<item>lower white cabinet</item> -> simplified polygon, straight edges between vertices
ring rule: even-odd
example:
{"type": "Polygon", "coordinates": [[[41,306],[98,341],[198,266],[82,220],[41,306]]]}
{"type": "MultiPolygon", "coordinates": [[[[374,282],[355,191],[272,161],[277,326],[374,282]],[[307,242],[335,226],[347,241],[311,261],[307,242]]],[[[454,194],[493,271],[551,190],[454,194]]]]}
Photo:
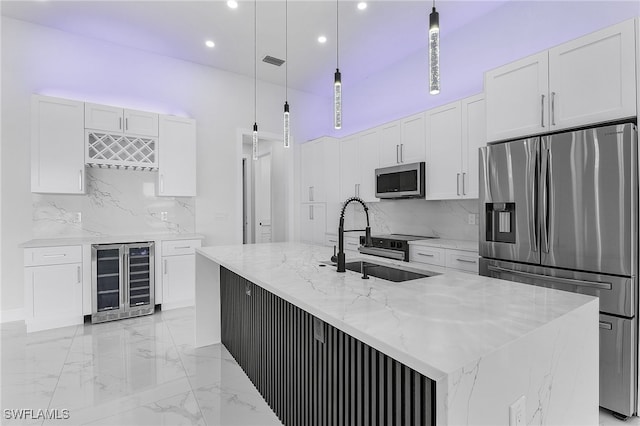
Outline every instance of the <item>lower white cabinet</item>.
{"type": "Polygon", "coordinates": [[[312,244],[323,245],[325,244],[326,223],[326,205],[323,203],[316,203],[314,204],[302,204],[300,208],[300,238],[301,242],[312,244]]]}
{"type": "Polygon", "coordinates": [[[195,305],[195,249],[201,247],[201,240],[197,239],[195,240],[178,240],[162,241],[162,309],[166,310],[195,305]]]}
{"type": "Polygon", "coordinates": [[[83,324],[83,293],[82,246],[67,246],[28,248],[24,250],[24,263],[25,321],[28,332],[79,324],[83,324]]]}
{"type": "Polygon", "coordinates": [[[477,274],[479,270],[479,259],[477,251],[451,249],[442,247],[436,247],[417,245],[411,245],[410,256],[410,262],[414,262],[442,267],[455,270],[477,274]]]}

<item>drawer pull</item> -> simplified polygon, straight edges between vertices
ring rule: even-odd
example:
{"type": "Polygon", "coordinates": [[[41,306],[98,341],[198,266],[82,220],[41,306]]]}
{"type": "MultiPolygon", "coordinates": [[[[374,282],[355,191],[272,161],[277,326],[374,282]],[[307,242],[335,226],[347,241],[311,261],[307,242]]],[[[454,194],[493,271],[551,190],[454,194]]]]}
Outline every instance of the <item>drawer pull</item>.
{"type": "Polygon", "coordinates": [[[608,330],[612,330],[612,323],[602,322],[603,321],[599,322],[599,328],[608,330]]]}
{"type": "Polygon", "coordinates": [[[61,253],[63,254],[44,254],[43,257],[47,258],[51,258],[66,257],[67,254],[65,253],[61,253]]]}
{"type": "Polygon", "coordinates": [[[188,245],[186,246],[176,246],[175,249],[188,249],[192,247],[188,245]]]}
{"type": "Polygon", "coordinates": [[[81,266],[77,266],[77,283],[80,284],[81,284],[82,280],[81,271],[81,266]]]}
{"type": "Polygon", "coordinates": [[[433,257],[436,255],[432,254],[422,253],[418,252],[417,254],[423,256],[429,257],[433,257]]]}
{"type": "Polygon", "coordinates": [[[467,263],[476,264],[477,262],[478,261],[474,261],[465,259],[456,258],[456,261],[463,262],[463,263],[467,263]]]}

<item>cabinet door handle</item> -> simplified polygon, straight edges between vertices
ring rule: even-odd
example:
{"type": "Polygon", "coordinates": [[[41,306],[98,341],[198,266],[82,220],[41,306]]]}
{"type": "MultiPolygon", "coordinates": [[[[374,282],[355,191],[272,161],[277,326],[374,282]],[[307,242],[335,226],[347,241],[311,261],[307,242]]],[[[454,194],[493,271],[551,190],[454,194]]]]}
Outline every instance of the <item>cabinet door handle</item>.
{"type": "Polygon", "coordinates": [[[125,118],[125,130],[128,130],[128,118],[125,118]]]}
{"type": "Polygon", "coordinates": [[[541,96],[541,127],[545,127],[544,120],[544,102],[545,96],[543,93],[541,96]]]}
{"type": "Polygon", "coordinates": [[[163,262],[163,274],[166,275],[167,271],[167,259],[164,259],[163,262]]]}
{"type": "Polygon", "coordinates": [[[119,121],[119,130],[122,130],[122,119],[120,116],[119,121]]]}
{"type": "Polygon", "coordinates": [[[79,191],[82,191],[83,189],[83,171],[81,170],[79,170],[79,181],[78,179],[79,187],[79,191]]]}
{"type": "Polygon", "coordinates": [[[44,254],[43,257],[47,258],[51,258],[66,257],[66,253],[61,253],[59,254],[44,254]]]}
{"type": "Polygon", "coordinates": [[[308,197],[309,201],[313,201],[312,190],[310,185],[308,188],[308,197]]]}
{"type": "Polygon", "coordinates": [[[360,197],[360,188],[361,184],[357,184],[357,196],[360,197]]]}
{"type": "Polygon", "coordinates": [[[400,144],[400,163],[403,163],[404,162],[403,155],[403,144],[400,144]]]}
{"type": "Polygon", "coordinates": [[[399,145],[396,145],[396,162],[397,164],[400,163],[399,154],[399,145]]]}
{"type": "Polygon", "coordinates": [[[466,259],[456,258],[456,261],[462,262],[464,263],[468,263],[475,264],[478,262],[476,261],[468,260],[466,259]]]}
{"type": "Polygon", "coordinates": [[[162,174],[160,176],[160,193],[164,193],[164,178],[162,174]]]}
{"type": "Polygon", "coordinates": [[[456,182],[457,180],[457,194],[459,197],[460,193],[460,173],[457,173],[456,182]]]}
{"type": "Polygon", "coordinates": [[[554,126],[556,125],[555,120],[555,97],[556,93],[552,91],[551,96],[551,125],[554,126]]]}
{"type": "Polygon", "coordinates": [[[309,208],[309,219],[312,220],[313,220],[313,206],[310,205],[309,208]]]}
{"type": "Polygon", "coordinates": [[[466,172],[463,172],[462,175],[462,195],[466,195],[465,184],[465,180],[466,172]]]}
{"type": "Polygon", "coordinates": [[[188,245],[186,246],[176,246],[175,249],[188,249],[192,247],[188,245]]]}
{"type": "Polygon", "coordinates": [[[600,321],[599,324],[599,328],[608,330],[612,330],[612,324],[607,322],[604,322],[600,321]]]}
{"type": "Polygon", "coordinates": [[[314,201],[314,186],[311,186],[310,188],[311,194],[311,199],[309,200],[314,201]]]}
{"type": "Polygon", "coordinates": [[[81,271],[81,266],[77,266],[77,283],[80,284],[81,284],[82,280],[81,271]]]}
{"type": "Polygon", "coordinates": [[[418,252],[417,254],[421,256],[432,257],[434,257],[434,254],[430,254],[418,252]]]}

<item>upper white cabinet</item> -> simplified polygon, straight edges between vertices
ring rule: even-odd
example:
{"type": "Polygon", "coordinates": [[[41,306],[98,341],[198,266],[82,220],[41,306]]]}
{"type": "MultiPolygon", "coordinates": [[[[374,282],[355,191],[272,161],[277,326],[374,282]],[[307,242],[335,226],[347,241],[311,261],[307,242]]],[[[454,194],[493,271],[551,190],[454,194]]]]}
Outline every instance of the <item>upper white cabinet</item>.
{"type": "Polygon", "coordinates": [[[324,137],[313,141],[305,143],[301,147],[301,198],[302,202],[315,202],[338,201],[339,193],[340,172],[339,168],[340,160],[340,152],[337,138],[324,137]]]}
{"type": "Polygon", "coordinates": [[[391,166],[399,164],[425,161],[425,113],[420,113],[409,117],[389,123],[379,127],[380,139],[379,145],[380,149],[380,158],[379,162],[380,166],[391,166]]]}
{"type": "Polygon", "coordinates": [[[462,152],[461,119],[461,103],[458,101],[427,111],[427,138],[428,160],[426,167],[426,198],[433,200],[459,198],[462,193],[461,182],[462,171],[461,166],[462,152]]]}
{"type": "Polygon", "coordinates": [[[356,196],[370,202],[379,200],[375,197],[375,170],[379,165],[379,153],[380,133],[378,129],[368,130],[343,139],[340,143],[340,170],[341,182],[340,201],[344,201],[351,197],[356,196]]]}
{"type": "Polygon", "coordinates": [[[461,166],[462,180],[461,198],[477,199],[479,195],[479,173],[478,164],[479,148],[486,145],[486,111],[484,94],[466,98],[461,101],[462,123],[462,162],[461,166]]]}
{"type": "Polygon", "coordinates": [[[427,139],[428,161],[426,169],[426,198],[430,200],[465,198],[478,198],[478,148],[486,144],[484,95],[477,95],[427,111],[427,139]]]}
{"type": "Polygon", "coordinates": [[[635,88],[635,48],[634,21],[630,20],[566,43],[549,50],[549,80],[550,124],[552,129],[560,129],[598,122],[636,116],[635,88]]]}
{"type": "Polygon", "coordinates": [[[487,122],[487,141],[493,141],[513,138],[616,119],[636,116],[635,86],[635,25],[632,19],[560,45],[551,49],[492,70],[485,73],[485,87],[487,122]]]}
{"type": "Polygon", "coordinates": [[[196,125],[195,120],[188,118],[161,115],[159,119],[159,131],[160,145],[158,180],[158,196],[196,196],[196,125]]]}
{"type": "Polygon", "coordinates": [[[543,132],[549,129],[548,118],[546,114],[548,97],[548,55],[546,51],[517,61],[485,73],[485,90],[487,117],[487,140],[492,141],[513,138],[543,132]]]}
{"type": "Polygon", "coordinates": [[[88,129],[98,130],[111,133],[122,133],[135,135],[157,137],[159,132],[158,125],[158,114],[103,105],[90,103],[85,103],[85,127],[88,129]]]}
{"type": "Polygon", "coordinates": [[[84,133],[84,103],[76,101],[43,96],[39,95],[32,95],[31,162],[31,192],[81,194],[85,192],[84,133]]]}

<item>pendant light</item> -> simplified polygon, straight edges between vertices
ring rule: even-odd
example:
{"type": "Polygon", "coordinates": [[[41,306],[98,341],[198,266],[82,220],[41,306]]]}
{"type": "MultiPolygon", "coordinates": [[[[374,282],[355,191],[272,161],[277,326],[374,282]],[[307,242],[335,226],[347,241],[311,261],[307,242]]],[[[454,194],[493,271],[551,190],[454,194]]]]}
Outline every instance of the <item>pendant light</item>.
{"type": "Polygon", "coordinates": [[[341,74],[339,70],[339,56],[338,52],[339,36],[339,13],[338,0],[336,0],[336,71],[334,75],[334,129],[341,129],[342,125],[342,97],[341,78],[341,74]]]}
{"type": "Polygon", "coordinates": [[[254,121],[252,137],[252,154],[253,160],[258,160],[258,137],[257,112],[257,44],[257,0],[254,0],[254,121]]]}
{"type": "Polygon", "coordinates": [[[290,147],[290,114],[288,100],[288,4],[287,0],[285,0],[285,101],[284,106],[283,129],[283,141],[285,149],[290,147]]]}
{"type": "Polygon", "coordinates": [[[429,16],[429,86],[430,94],[435,95],[440,92],[440,78],[439,55],[439,14],[436,10],[435,5],[435,0],[433,0],[433,5],[431,14],[429,16]]]}

